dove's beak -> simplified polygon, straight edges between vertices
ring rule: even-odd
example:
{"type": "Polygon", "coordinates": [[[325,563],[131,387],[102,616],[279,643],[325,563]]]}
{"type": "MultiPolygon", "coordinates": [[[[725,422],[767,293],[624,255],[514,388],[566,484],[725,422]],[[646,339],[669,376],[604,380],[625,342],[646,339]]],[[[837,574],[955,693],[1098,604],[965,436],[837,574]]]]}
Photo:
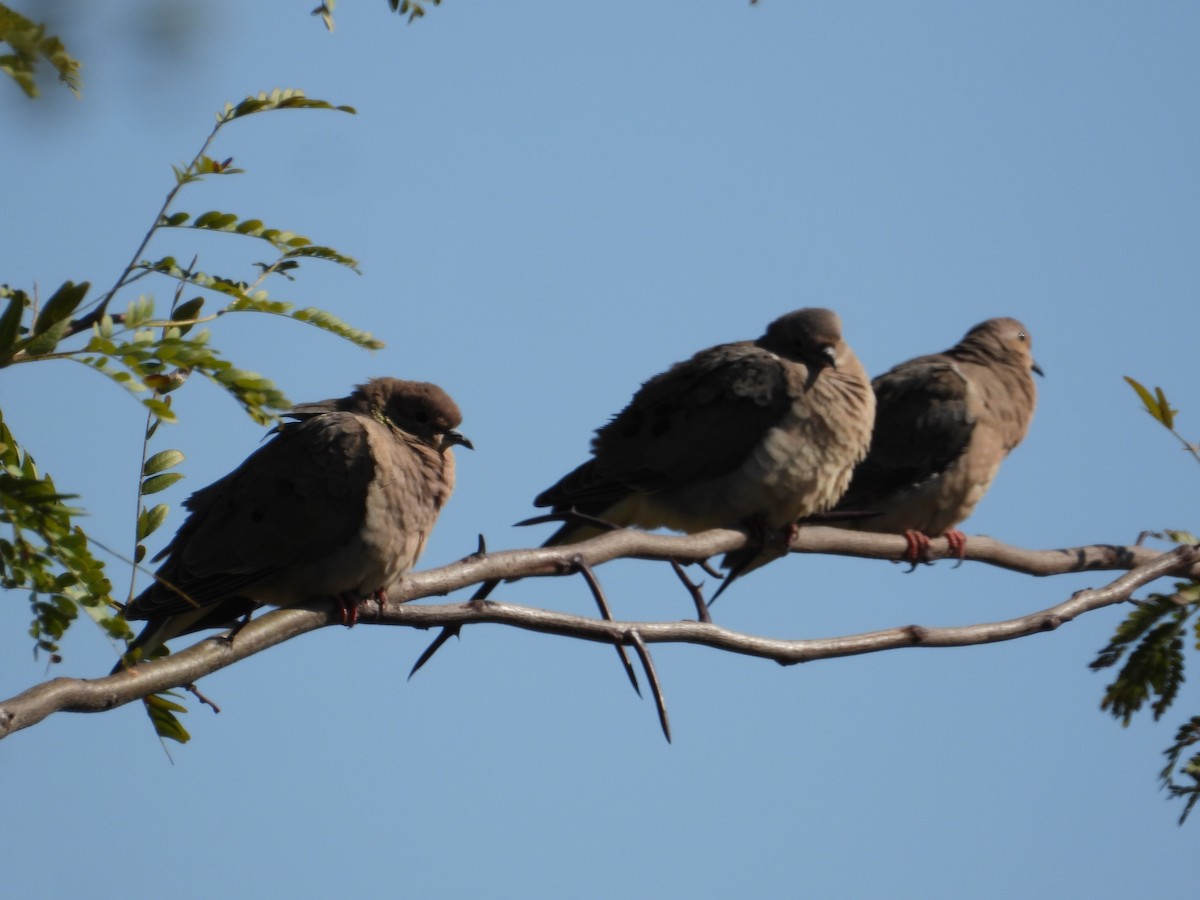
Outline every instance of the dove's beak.
{"type": "Polygon", "coordinates": [[[1042,369],[1037,363],[1036,361],[1033,361],[1031,365],[1031,371],[1042,377],[1045,377],[1044,373],[1042,369]]]}
{"type": "Polygon", "coordinates": [[[809,390],[816,382],[821,372],[826,368],[837,369],[837,360],[835,347],[831,345],[822,346],[815,356],[808,359],[808,376],[803,389],[809,390]]]}
{"type": "Polygon", "coordinates": [[[474,446],[468,438],[456,430],[449,430],[443,434],[442,445],[443,450],[455,445],[460,445],[473,450],[474,446]]]}

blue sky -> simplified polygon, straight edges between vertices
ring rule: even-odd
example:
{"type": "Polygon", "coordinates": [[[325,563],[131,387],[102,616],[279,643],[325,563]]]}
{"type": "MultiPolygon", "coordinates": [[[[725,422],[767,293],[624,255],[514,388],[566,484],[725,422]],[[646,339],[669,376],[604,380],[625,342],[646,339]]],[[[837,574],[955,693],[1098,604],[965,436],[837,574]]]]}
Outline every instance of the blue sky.
{"type": "MultiPolygon", "coordinates": [[[[377,2],[340,5],[333,35],[299,5],[221,2],[174,5],[184,30],[143,29],[129,4],[67,14],[59,32],[85,64],[82,101],[52,87],[38,105],[0,83],[0,156],[6,172],[0,282],[49,292],[65,279],[112,283],[171,186],[170,165],[191,157],[223,103],[279,85],[358,108],[360,114],[283,113],[235,122],[213,150],[248,172],[188,189],[178,210],[227,210],[299,232],[361,259],[362,276],[313,263],[277,297],[329,309],[388,342],[374,355],[295,323],[226,318],[212,330],[230,357],[270,374],[296,401],[338,396],[371,374],[437,381],[458,400],[476,453],[459,453],[459,484],[421,563],[440,566],[470,552],[480,531],[494,548],[535,545],[544,532],[511,528],[537,493],[584,458],[590,435],[647,378],[706,345],[756,336],[779,313],[810,304],[839,310],[848,339],[871,372],[952,344],[976,321],[1009,314],[1028,324],[1045,377],[1033,428],[965,529],[1031,548],[1132,542],[1143,528],[1196,527],[1197,467],[1139,408],[1122,375],[1165,387],[1197,436],[1200,204],[1200,8],[1188,3],[762,3],[444,4],[411,28],[377,2]]],[[[204,680],[224,712],[187,715],[193,741],[165,756],[138,706],[94,716],[59,715],[4,742],[0,781],[9,828],[6,879],[22,897],[118,896],[137,888],[187,897],[234,896],[673,896],[1183,896],[1194,888],[1195,830],[1155,786],[1161,750],[1200,699],[1189,683],[1166,721],[1121,727],[1097,710],[1105,678],[1086,669],[1125,611],[1109,608],[1043,636],[987,647],[896,652],[787,668],[689,646],[656,648],[676,741],[662,741],[651,702],[634,697],[607,648],[487,626],[466,632],[410,683],[404,677],[430,634],[364,627],[311,634],[204,680]]],[[[796,555],[746,577],[714,609],[721,625],[776,637],[822,637],[905,624],[965,624],[1022,615],[1104,582],[1103,574],[1037,580],[972,564],[907,574],[889,563],[796,555]]],[[[6,369],[1,393],[6,421],[64,489],[83,492],[96,536],[131,547],[142,414],[120,391],[77,365],[52,364],[6,369]]],[[[191,382],[175,398],[184,420],[160,440],[187,453],[187,480],[164,497],[174,505],[248,455],[261,433],[210,386],[191,382]]],[[[631,561],[599,570],[619,618],[677,619],[690,607],[666,567],[631,561]]],[[[6,697],[45,677],[45,661],[30,661],[24,596],[0,606],[0,684],[6,697]]],[[[151,256],[199,251],[201,269],[244,277],[256,255],[225,235],[182,236],[151,247],[151,256]]],[[[114,648],[84,622],[68,636],[60,674],[96,677],[112,666],[114,648]]],[[[504,599],[584,613],[591,601],[579,580],[505,585],[504,599]]],[[[170,287],[143,282],[165,304],[170,287]]]]}

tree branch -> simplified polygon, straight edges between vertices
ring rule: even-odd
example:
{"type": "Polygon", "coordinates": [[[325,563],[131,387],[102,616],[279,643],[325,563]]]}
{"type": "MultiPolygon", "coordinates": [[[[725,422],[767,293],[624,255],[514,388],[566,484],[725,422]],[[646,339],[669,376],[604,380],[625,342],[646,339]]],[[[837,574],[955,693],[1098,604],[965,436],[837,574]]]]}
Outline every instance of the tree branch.
{"type": "MultiPolygon", "coordinates": [[[[750,635],[700,621],[634,622],[610,621],[491,601],[418,606],[409,601],[446,594],[490,579],[562,574],[581,559],[591,567],[618,558],[695,561],[742,548],[748,539],[743,531],[719,529],[680,538],[625,529],[567,547],[474,554],[448,566],[410,574],[388,590],[389,600],[380,610],[373,604],[364,605],[361,623],[427,628],[489,623],[632,648],[643,654],[646,645],[657,643],[694,643],[720,650],[770,659],[784,665],[906,647],[956,647],[1014,639],[1054,629],[1084,613],[1128,600],[1136,589],[1166,574],[1200,579],[1200,548],[1183,546],[1164,552],[1143,546],[1095,545],[1055,550],[1025,550],[984,537],[970,537],[965,558],[1037,576],[1097,570],[1125,570],[1104,588],[1085,590],[1052,607],[1009,620],[958,627],[909,626],[834,638],[787,640],[750,635]]],[[[292,608],[269,612],[243,627],[232,642],[208,639],[163,659],[99,679],[55,678],[0,703],[0,738],[37,723],[56,711],[99,712],[184,685],[279,643],[340,621],[335,605],[326,600],[314,600],[292,608]]],[[[803,526],[790,547],[793,552],[824,553],[898,561],[908,547],[902,536],[853,532],[822,526],[803,526]]],[[[932,542],[931,554],[938,559],[955,553],[943,537],[932,542]]]]}

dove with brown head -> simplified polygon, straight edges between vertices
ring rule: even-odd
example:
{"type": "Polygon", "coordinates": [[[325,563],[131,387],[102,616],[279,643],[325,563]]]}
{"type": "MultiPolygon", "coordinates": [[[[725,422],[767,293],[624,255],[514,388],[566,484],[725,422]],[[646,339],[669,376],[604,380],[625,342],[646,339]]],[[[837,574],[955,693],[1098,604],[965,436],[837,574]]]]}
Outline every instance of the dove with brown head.
{"type": "Polygon", "coordinates": [[[348,625],[357,619],[357,599],[377,596],[414,565],[455,483],[454,445],[472,446],[456,429],[462,418],[456,403],[436,384],[378,377],[360,386],[348,397],[297,405],[267,441],[227,476],[193,494],[184,504],[190,513],[173,539],[154,560],[163,560],[153,583],[125,607],[124,618],[150,623],[129,648],[143,658],[169,639],[203,629],[227,626],[262,605],[285,606],[318,597],[338,598],[348,625]]]}

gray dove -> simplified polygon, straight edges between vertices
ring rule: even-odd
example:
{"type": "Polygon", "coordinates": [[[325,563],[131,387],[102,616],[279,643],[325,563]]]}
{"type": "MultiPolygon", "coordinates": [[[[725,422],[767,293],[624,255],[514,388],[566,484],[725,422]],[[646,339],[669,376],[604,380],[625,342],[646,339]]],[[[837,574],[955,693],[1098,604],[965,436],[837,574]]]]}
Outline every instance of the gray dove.
{"type": "Polygon", "coordinates": [[[856,469],[849,489],[836,509],[863,514],[862,518],[830,522],[838,526],[867,531],[904,534],[909,544],[906,558],[913,564],[927,556],[930,536],[945,535],[961,561],[965,552],[966,537],[954,527],[968,517],[990,486],[1004,458],[1025,438],[1036,404],[1036,389],[1031,373],[1044,374],[1032,357],[1030,332],[1020,322],[1011,318],[992,318],[973,327],[959,343],[945,352],[914,358],[873,379],[877,399],[876,420],[870,453],[856,469]]]}
{"type": "MultiPolygon", "coordinates": [[[[757,540],[723,562],[730,570],[721,591],[739,575],[780,555],[798,519],[829,509],[847,488],[854,466],[867,453],[876,402],[863,366],[842,338],[840,317],[829,309],[805,308],[781,316],[756,340],[723,344],[702,351],[644,383],[626,407],[595,433],[591,458],[536,497],[535,506],[550,507],[553,513],[520,524],[562,519],[563,524],[543,546],[570,544],[594,536],[609,526],[665,527],[689,533],[720,527],[746,526],[757,540]]],[[[418,671],[459,628],[447,626],[417,660],[409,676],[418,671]]],[[[495,580],[483,583],[471,600],[484,600],[500,582],[495,580]]],[[[636,690],[637,682],[622,646],[616,649],[636,690]]],[[[707,612],[697,598],[698,613],[707,620],[707,612]]],[[[598,595],[604,617],[608,611],[598,595]]]]}
{"type": "Polygon", "coordinates": [[[360,386],[348,397],[294,406],[269,440],[228,475],[193,494],[184,504],[190,513],[175,536],[155,560],[164,559],[152,584],[125,607],[124,618],[150,622],[131,644],[125,660],[144,658],[173,637],[208,628],[227,627],[264,604],[284,606],[320,596],[338,600],[344,625],[357,621],[359,600],[370,597],[385,601],[384,589],[414,565],[455,482],[454,445],[473,446],[456,429],[462,417],[454,401],[435,384],[378,377],[360,386]]]}
{"type": "MultiPolygon", "coordinates": [[[[723,344],[700,352],[645,383],[621,412],[595,433],[591,458],[534,499],[534,505],[562,513],[572,510],[619,526],[660,527],[691,533],[745,523],[758,531],[790,529],[797,520],[831,508],[848,486],[853,468],[868,450],[875,402],[863,366],[842,338],[840,318],[828,309],[806,308],[775,319],[758,340],[723,344]]],[[[549,546],[582,540],[597,533],[593,527],[568,519],[548,542],[549,546]]]]}

